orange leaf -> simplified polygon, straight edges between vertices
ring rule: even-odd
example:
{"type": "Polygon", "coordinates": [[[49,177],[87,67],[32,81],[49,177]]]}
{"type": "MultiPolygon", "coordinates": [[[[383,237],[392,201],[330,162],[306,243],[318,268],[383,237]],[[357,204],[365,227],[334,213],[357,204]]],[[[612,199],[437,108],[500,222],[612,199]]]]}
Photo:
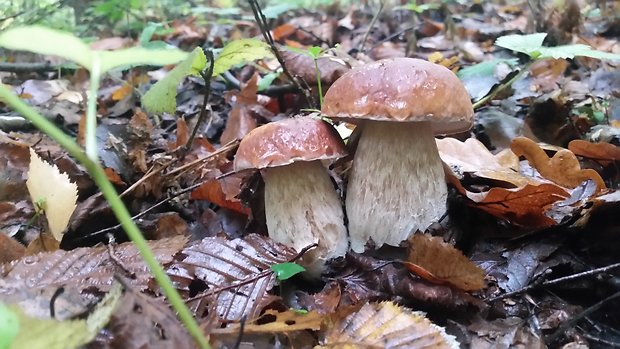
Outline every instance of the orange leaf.
{"type": "Polygon", "coordinates": [[[571,151],[564,149],[559,151],[550,159],[537,143],[525,137],[516,137],[511,144],[511,150],[518,156],[524,156],[537,171],[545,178],[557,184],[566,188],[574,188],[578,186],[588,179],[593,180],[597,185],[599,191],[606,188],[604,181],[596,171],[591,169],[581,169],[580,165],[576,157],[571,151]]]}
{"type": "Polygon", "coordinates": [[[272,36],[275,41],[280,41],[281,39],[285,39],[292,35],[297,31],[296,27],[288,23],[286,23],[277,27],[272,30],[272,36]]]}
{"type": "Polygon", "coordinates": [[[112,94],[112,100],[115,101],[119,101],[124,99],[130,94],[133,92],[133,87],[132,85],[128,83],[124,83],[122,86],[115,90],[112,94]]]}
{"type": "Polygon", "coordinates": [[[600,161],[620,161],[620,147],[616,146],[612,144],[602,142],[600,143],[592,143],[587,141],[581,140],[574,140],[569,143],[568,148],[576,155],[600,161]]]}
{"type": "Polygon", "coordinates": [[[486,193],[475,193],[467,192],[466,196],[476,202],[476,207],[493,215],[507,220],[514,224],[526,227],[541,228],[553,226],[559,223],[544,214],[553,203],[567,199],[570,195],[562,188],[549,182],[535,186],[529,184],[522,188],[511,189],[497,188],[492,188],[486,193]]]}
{"type": "Polygon", "coordinates": [[[409,270],[429,281],[440,284],[449,284],[457,288],[467,291],[472,291],[484,288],[485,284],[484,280],[485,272],[473,263],[458,250],[438,237],[434,237],[426,234],[415,234],[409,239],[408,264],[405,264],[409,270]]]}
{"type": "Polygon", "coordinates": [[[227,198],[222,188],[222,184],[216,179],[210,179],[192,192],[190,197],[194,200],[207,200],[221,207],[223,207],[242,214],[249,215],[249,209],[243,206],[240,201],[227,198]]]}

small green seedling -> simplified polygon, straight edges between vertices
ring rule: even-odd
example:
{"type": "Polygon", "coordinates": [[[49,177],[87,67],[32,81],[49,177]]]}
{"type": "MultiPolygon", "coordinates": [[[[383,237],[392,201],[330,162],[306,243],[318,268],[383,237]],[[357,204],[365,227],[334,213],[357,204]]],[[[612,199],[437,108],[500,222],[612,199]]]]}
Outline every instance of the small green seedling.
{"type": "Polygon", "coordinates": [[[305,267],[295,263],[288,262],[284,263],[275,264],[271,266],[272,271],[275,273],[277,278],[281,281],[286,280],[300,273],[305,271],[305,267]]]}
{"type": "Polygon", "coordinates": [[[322,56],[323,50],[317,46],[313,46],[305,50],[288,46],[290,47],[287,48],[293,51],[307,56],[313,59],[315,67],[317,82],[317,86],[319,95],[319,99],[320,107],[322,107],[323,103],[323,97],[321,79],[321,73],[318,64],[318,59],[322,56]]]}

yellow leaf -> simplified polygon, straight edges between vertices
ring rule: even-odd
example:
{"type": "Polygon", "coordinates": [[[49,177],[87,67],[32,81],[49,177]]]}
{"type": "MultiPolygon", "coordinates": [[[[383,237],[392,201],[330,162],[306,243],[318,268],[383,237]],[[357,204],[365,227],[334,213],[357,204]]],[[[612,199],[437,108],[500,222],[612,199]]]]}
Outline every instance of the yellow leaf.
{"type": "Polygon", "coordinates": [[[62,239],[63,233],[68,225],[71,216],[76,207],[77,195],[77,188],[76,184],[71,182],[67,174],[61,173],[56,166],[47,163],[41,160],[32,148],[30,150],[30,164],[28,172],[28,178],[26,183],[32,200],[35,205],[41,205],[46,216],[51,234],[59,241],[62,239]]]}

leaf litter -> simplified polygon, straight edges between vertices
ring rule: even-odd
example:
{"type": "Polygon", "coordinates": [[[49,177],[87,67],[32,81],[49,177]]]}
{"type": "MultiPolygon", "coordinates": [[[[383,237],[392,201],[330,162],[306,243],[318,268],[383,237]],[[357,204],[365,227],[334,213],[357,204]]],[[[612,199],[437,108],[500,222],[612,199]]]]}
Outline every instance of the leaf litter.
{"type": "MultiPolygon", "coordinates": [[[[527,6],[458,3],[438,9],[374,8],[357,4],[319,9],[311,14],[293,6],[274,12],[280,24],[271,31],[287,68],[317,100],[315,60],[301,52],[317,47],[322,51],[317,61],[323,90],[352,67],[383,58],[410,56],[438,62],[458,73],[476,103],[523,70],[521,78],[476,110],[478,120],[472,132],[436,140],[451,188],[449,213],[431,234],[417,234],[405,245],[364,254],[351,253],[328,264],[320,281],[298,276],[278,281],[270,266],[295,260],[299,252],[269,240],[260,203],[262,188],[254,175],[231,172],[236,140],[262,124],[298,114],[299,109],[314,108],[289,80],[268,45],[251,38],[261,33],[256,24],[234,17],[202,13],[209,21],[205,27],[194,17],[171,21],[171,31],[157,38],[190,50],[210,40],[219,60],[207,106],[202,106],[206,83],[199,78],[202,59],[200,49],[165,80],[170,67],[146,73],[135,71],[104,78],[99,95],[98,145],[102,163],[133,214],[176,287],[217,346],[232,347],[239,343],[272,346],[387,347],[428,340],[440,347],[454,344],[441,327],[466,347],[536,347],[620,342],[615,333],[620,321],[610,310],[619,304],[614,298],[617,260],[618,154],[616,61],[582,57],[613,58],[618,54],[616,23],[594,13],[583,18],[583,28],[567,26],[576,12],[552,7],[532,13],[527,6]],[[207,115],[190,149],[184,149],[202,108],[207,115]],[[493,42],[504,34],[525,34],[529,19],[546,35],[504,36],[494,47],[493,42]],[[533,56],[570,59],[541,59],[525,67],[513,51],[533,56]],[[146,113],[135,104],[147,90],[143,101],[146,113]],[[600,302],[607,304],[603,309],[592,308],[600,302]]],[[[158,286],[119,226],[85,171],[49,140],[4,114],[0,116],[0,256],[0,301],[19,305],[28,315],[65,320],[88,312],[110,290],[115,278],[126,278],[121,307],[113,311],[104,331],[88,347],[191,347],[189,337],[160,296],[158,286]],[[58,246],[47,241],[42,220],[31,220],[37,211],[26,189],[29,146],[55,165],[77,185],[77,207],[58,246]]],[[[61,77],[52,73],[9,81],[16,93],[66,129],[83,138],[85,76],[79,72],[61,77]]],[[[350,159],[334,165],[331,178],[343,188],[349,177],[350,159]]],[[[134,46],[133,40],[119,37],[97,44],[108,49],[134,46]]],[[[52,200],[66,215],[72,205],[52,200]]]]}

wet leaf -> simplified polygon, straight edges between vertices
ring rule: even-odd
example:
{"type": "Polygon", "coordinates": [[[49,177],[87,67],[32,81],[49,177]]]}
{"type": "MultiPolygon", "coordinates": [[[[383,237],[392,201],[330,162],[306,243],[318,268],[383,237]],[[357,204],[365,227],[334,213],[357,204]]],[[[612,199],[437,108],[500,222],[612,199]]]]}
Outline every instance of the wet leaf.
{"type": "Polygon", "coordinates": [[[66,174],[60,173],[57,167],[42,161],[32,148],[30,151],[31,158],[28,176],[27,184],[32,200],[35,205],[40,205],[45,213],[50,231],[56,240],[61,241],[63,232],[67,227],[71,216],[76,207],[77,197],[77,186],[71,182],[66,174]]]}
{"type": "MultiPolygon", "coordinates": [[[[486,273],[473,263],[458,250],[451,245],[445,242],[439,237],[435,237],[424,234],[414,234],[409,240],[409,249],[407,262],[412,263],[421,268],[430,275],[430,277],[416,273],[429,281],[442,284],[443,283],[449,284],[465,291],[473,291],[481,289],[485,286],[484,278],[486,273]]],[[[408,264],[404,265],[409,268],[408,264]]]]}
{"type": "Polygon", "coordinates": [[[239,321],[244,316],[251,318],[257,317],[263,307],[274,298],[266,292],[274,286],[276,278],[270,267],[275,264],[291,261],[296,254],[292,249],[276,243],[266,237],[252,234],[242,239],[229,240],[220,237],[204,239],[200,242],[185,248],[167,268],[167,272],[176,285],[178,291],[186,298],[194,298],[186,302],[199,318],[207,316],[216,316],[223,321],[239,321]]]}
{"type": "MultiPolygon", "coordinates": [[[[214,179],[207,180],[204,184],[192,191],[190,198],[194,200],[206,200],[220,206],[248,216],[250,212],[249,208],[245,207],[238,199],[230,198],[223,192],[221,181],[226,180],[226,177],[220,180],[214,179]]],[[[240,181],[238,185],[241,185],[240,181]]]]}
{"type": "Polygon", "coordinates": [[[11,347],[11,344],[20,331],[20,328],[18,316],[15,312],[6,307],[7,306],[0,302],[0,349],[7,349],[11,347]]]}
{"type": "Polygon", "coordinates": [[[319,348],[394,348],[403,347],[415,349],[420,348],[436,349],[441,348],[459,348],[459,344],[453,336],[446,334],[444,329],[434,324],[425,317],[423,313],[411,311],[410,309],[396,305],[390,302],[370,303],[364,305],[358,310],[351,312],[341,308],[332,318],[333,323],[326,332],[319,348]]]}

